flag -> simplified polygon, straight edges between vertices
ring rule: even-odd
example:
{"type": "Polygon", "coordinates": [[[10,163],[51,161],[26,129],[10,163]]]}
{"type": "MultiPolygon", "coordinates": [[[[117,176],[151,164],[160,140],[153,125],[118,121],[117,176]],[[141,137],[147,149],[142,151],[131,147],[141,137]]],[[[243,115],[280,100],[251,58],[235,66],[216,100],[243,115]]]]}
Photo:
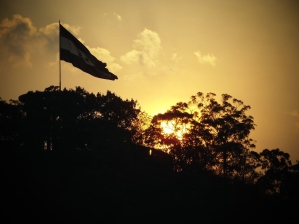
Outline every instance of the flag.
{"type": "Polygon", "coordinates": [[[106,67],[107,64],[100,61],[94,56],[90,52],[83,44],[68,31],[59,23],[60,35],[60,60],[63,60],[67,62],[72,63],[73,66],[78,68],[87,73],[95,77],[104,79],[113,80],[118,79],[118,77],[109,71],[106,67]]]}

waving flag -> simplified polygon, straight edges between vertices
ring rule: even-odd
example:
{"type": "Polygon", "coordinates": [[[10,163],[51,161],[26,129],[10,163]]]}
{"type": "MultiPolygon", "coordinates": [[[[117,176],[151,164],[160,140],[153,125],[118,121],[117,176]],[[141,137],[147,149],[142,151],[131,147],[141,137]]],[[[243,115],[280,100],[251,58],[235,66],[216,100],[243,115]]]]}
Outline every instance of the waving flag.
{"type": "Polygon", "coordinates": [[[67,62],[72,63],[73,66],[78,68],[87,73],[95,77],[104,79],[113,80],[118,79],[118,77],[109,71],[106,67],[106,63],[100,61],[94,56],[90,52],[85,46],[68,31],[59,23],[60,35],[60,60],[63,60],[67,62]]]}

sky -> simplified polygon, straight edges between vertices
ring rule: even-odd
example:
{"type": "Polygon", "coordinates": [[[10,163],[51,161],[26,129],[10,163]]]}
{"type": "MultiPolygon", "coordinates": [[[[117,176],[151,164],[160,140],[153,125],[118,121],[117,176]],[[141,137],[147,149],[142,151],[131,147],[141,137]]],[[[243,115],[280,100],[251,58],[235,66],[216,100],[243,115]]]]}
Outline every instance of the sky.
{"type": "Polygon", "coordinates": [[[252,107],[246,114],[253,116],[257,127],[250,135],[256,142],[256,151],[260,152],[264,149],[279,149],[290,154],[292,161],[299,160],[299,2],[295,0],[171,0],[59,0],[1,0],[0,17],[0,97],[4,100],[8,101],[30,91],[43,91],[46,87],[59,85],[59,68],[58,21],[81,41],[98,59],[106,63],[109,70],[119,77],[114,81],[96,78],[61,60],[62,88],[73,89],[78,85],[91,93],[105,93],[109,90],[124,99],[132,99],[137,100],[142,110],[151,115],[165,112],[178,102],[188,102],[191,96],[199,92],[207,93],[214,92],[220,100],[221,94],[228,94],[252,107]]]}

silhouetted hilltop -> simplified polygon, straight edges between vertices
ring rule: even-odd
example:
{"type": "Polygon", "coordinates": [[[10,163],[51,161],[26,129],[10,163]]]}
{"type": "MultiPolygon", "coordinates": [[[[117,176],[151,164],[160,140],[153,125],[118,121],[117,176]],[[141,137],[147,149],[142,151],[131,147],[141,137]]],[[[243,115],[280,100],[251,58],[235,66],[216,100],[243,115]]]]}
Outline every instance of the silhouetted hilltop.
{"type": "Polygon", "coordinates": [[[187,174],[174,172],[170,167],[160,163],[150,157],[144,158],[136,156],[129,159],[121,159],[122,155],[115,155],[110,149],[104,154],[100,155],[89,152],[79,152],[65,153],[50,151],[45,151],[37,153],[16,152],[2,153],[1,159],[5,197],[5,212],[12,222],[18,220],[30,220],[40,222],[57,221],[61,220],[78,222],[82,223],[103,221],[108,219],[112,222],[122,222],[128,220],[143,220],[149,222],[158,219],[176,222],[180,221],[191,222],[200,218],[201,222],[219,222],[226,219],[231,223],[236,223],[245,217],[247,221],[254,221],[259,220],[265,222],[273,219],[273,213],[280,214],[273,220],[290,220],[296,210],[287,201],[270,198],[261,193],[255,186],[232,182],[222,178],[207,173],[197,177],[187,174]],[[285,218],[281,218],[286,214],[289,215],[285,218]]]}
{"type": "Polygon", "coordinates": [[[143,223],[160,221],[192,223],[196,222],[211,223],[215,222],[234,223],[247,222],[292,221],[296,216],[299,193],[299,163],[292,164],[289,154],[277,149],[265,149],[259,153],[252,150],[255,146],[248,136],[254,126],[253,117],[245,114],[250,107],[224,93],[222,102],[218,103],[214,98],[215,94],[210,93],[205,96],[201,93],[192,97],[192,102],[179,103],[163,114],[159,114],[151,118],[138,107],[137,100],[124,100],[109,91],[105,95],[89,93],[78,86],[75,90],[60,90],[52,85],[43,92],[29,92],[8,103],[0,100],[0,150],[3,202],[5,223],[13,223],[27,221],[43,223],[48,222],[74,222],[85,223],[137,221],[143,223]],[[171,122],[177,132],[164,133],[161,122],[171,122]],[[178,135],[178,131],[189,125],[189,131],[178,135]],[[153,148],[162,145],[168,153],[153,148]]]}

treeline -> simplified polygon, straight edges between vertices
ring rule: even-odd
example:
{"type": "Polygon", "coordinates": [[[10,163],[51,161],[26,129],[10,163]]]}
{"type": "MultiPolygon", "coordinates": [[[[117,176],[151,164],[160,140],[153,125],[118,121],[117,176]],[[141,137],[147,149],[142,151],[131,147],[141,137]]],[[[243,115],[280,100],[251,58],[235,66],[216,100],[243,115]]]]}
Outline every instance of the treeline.
{"type": "Polygon", "coordinates": [[[200,92],[190,98],[192,99],[188,102],[179,102],[165,113],[154,116],[149,127],[145,130],[144,141],[148,146],[163,145],[162,149],[172,155],[175,170],[195,175],[201,175],[204,173],[211,173],[226,178],[233,182],[239,182],[258,185],[261,190],[266,194],[291,198],[298,197],[298,192],[293,186],[298,186],[299,172],[299,160],[292,164],[289,154],[284,152],[279,149],[265,149],[259,153],[255,151],[255,141],[250,138],[250,132],[255,129],[254,117],[246,114],[251,107],[246,105],[240,100],[234,98],[227,94],[223,94],[219,103],[216,99],[216,95],[213,93],[204,94],[200,92]],[[168,125],[175,131],[168,134],[163,133],[163,123],[168,125]],[[178,135],[177,133],[183,133],[183,136],[178,135]]]}
{"type": "MultiPolygon", "coordinates": [[[[4,176],[12,183],[7,187],[23,195],[27,195],[31,186],[40,186],[34,191],[46,191],[48,195],[45,200],[50,201],[51,208],[55,203],[52,199],[58,197],[77,198],[75,191],[82,192],[82,184],[92,186],[90,192],[76,202],[80,204],[92,201],[93,215],[97,214],[97,200],[103,200],[102,207],[106,205],[105,214],[118,214],[118,218],[137,215],[144,216],[148,215],[146,209],[156,216],[162,212],[166,218],[168,214],[176,213],[181,215],[189,214],[189,218],[196,218],[199,211],[206,215],[200,218],[206,221],[229,221],[222,217],[228,218],[232,209],[238,212],[240,216],[246,215],[247,208],[261,215],[260,210],[267,206],[267,211],[281,211],[282,207],[292,210],[290,204],[299,202],[299,163],[292,164],[289,154],[277,149],[265,149],[259,153],[255,151],[255,141],[250,138],[250,132],[255,129],[254,118],[247,114],[251,107],[227,94],[223,94],[219,103],[213,93],[204,94],[199,92],[188,102],[180,102],[170,108],[167,112],[151,117],[141,110],[136,100],[124,100],[110,91],[105,94],[92,94],[81,88],[60,90],[55,86],[50,86],[42,92],[32,91],[20,96],[18,100],[5,101],[0,99],[0,143],[4,176]],[[100,196],[98,190],[109,192],[100,196]],[[62,191],[56,190],[62,185],[66,186],[62,191]],[[19,191],[18,185],[23,187],[26,191],[19,191]],[[221,217],[213,217],[216,213],[221,217]],[[153,206],[159,210],[153,211],[153,206]],[[123,204],[119,205],[119,199],[123,204]]],[[[31,200],[20,195],[21,201],[31,200]]],[[[271,215],[266,215],[265,222],[271,215]]],[[[35,201],[40,199],[36,196],[35,201]]]]}
{"type": "Polygon", "coordinates": [[[138,118],[140,111],[137,107],[137,102],[133,100],[124,100],[112,93],[108,91],[106,95],[96,94],[98,95],[91,94],[79,87],[74,90],[65,90],[59,91],[58,87],[51,86],[43,92],[29,92],[19,97],[19,101],[11,101],[8,103],[1,101],[1,142],[11,143],[26,150],[41,150],[45,149],[70,151],[75,150],[92,150],[121,143],[130,143],[134,140],[131,138],[137,134],[138,118]]]}

